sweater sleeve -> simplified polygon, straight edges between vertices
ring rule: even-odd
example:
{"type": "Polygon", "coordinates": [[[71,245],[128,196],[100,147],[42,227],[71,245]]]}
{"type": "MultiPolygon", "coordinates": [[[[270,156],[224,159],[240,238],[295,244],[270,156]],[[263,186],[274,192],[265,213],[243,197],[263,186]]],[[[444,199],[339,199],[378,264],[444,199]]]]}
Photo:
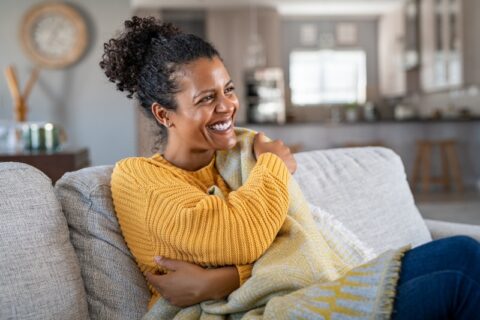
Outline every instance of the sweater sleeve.
{"type": "MultiPolygon", "coordinates": [[[[151,228],[150,233],[154,235],[168,256],[176,256],[175,252],[181,252],[183,260],[209,266],[230,265],[246,265],[252,263],[260,257],[273,242],[285,219],[289,206],[288,184],[290,176],[287,168],[281,159],[273,154],[267,153],[261,155],[244,185],[235,191],[230,192],[226,198],[210,195],[184,181],[170,181],[168,187],[156,187],[151,190],[149,205],[147,209],[147,219],[151,228]]],[[[238,267],[240,279],[248,278],[248,268],[238,267]]]]}
{"type": "Polygon", "coordinates": [[[240,286],[243,285],[248,278],[250,278],[253,265],[251,264],[247,264],[249,265],[236,265],[236,267],[239,277],[239,282],[240,286]]]}
{"type": "MultiPolygon", "coordinates": [[[[153,260],[155,253],[151,235],[148,233],[148,229],[146,223],[146,204],[145,189],[137,181],[134,177],[120,168],[118,163],[113,170],[111,181],[111,188],[114,207],[119,224],[125,241],[143,274],[147,272],[155,273],[158,269],[158,267],[153,260]]],[[[148,286],[152,293],[156,292],[150,284],[148,286]]]]}

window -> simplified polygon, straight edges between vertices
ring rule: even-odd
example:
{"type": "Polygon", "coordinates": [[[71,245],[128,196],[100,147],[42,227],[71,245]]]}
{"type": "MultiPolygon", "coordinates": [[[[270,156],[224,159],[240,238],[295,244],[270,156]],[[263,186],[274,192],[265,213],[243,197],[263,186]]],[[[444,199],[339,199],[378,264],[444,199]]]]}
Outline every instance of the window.
{"type": "Polygon", "coordinates": [[[360,50],[344,51],[321,50],[319,51],[293,51],[290,55],[289,83],[291,92],[291,101],[294,106],[303,106],[327,104],[360,103],[359,104],[365,103],[366,99],[366,59],[365,52],[360,50]]]}

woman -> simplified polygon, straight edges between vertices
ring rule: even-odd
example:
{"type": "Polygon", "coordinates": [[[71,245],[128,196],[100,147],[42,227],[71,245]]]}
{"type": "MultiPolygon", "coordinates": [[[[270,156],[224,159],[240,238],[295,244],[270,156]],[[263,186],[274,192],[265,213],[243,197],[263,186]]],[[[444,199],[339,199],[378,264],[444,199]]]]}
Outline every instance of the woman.
{"type": "MultiPolygon", "coordinates": [[[[261,133],[255,136],[252,147],[257,162],[244,185],[233,192],[216,169],[215,152],[232,148],[238,143],[233,124],[239,107],[233,84],[218,53],[210,44],[195,36],[182,33],[171,25],[159,23],[152,18],[134,18],[126,23],[124,33],[106,44],[101,66],[110,80],[116,83],[119,90],[129,92],[128,97],[136,97],[147,114],[153,116],[166,140],[163,152],[150,158],[129,158],[118,163],[112,176],[112,193],[116,210],[124,237],[137,262],[151,284],[152,297],[150,308],[161,296],[177,306],[187,306],[207,300],[225,298],[250,277],[252,265],[271,245],[285,221],[289,203],[288,182],[297,165],[289,150],[279,141],[268,141],[261,133]],[[216,191],[229,199],[209,196],[216,191]],[[173,271],[163,275],[152,275],[167,270],[173,271]],[[152,259],[158,255],[168,256],[157,260],[152,259]],[[205,269],[196,265],[216,267],[205,269]]],[[[430,243],[410,251],[404,256],[392,316],[399,319],[423,318],[428,319],[454,318],[475,319],[476,307],[480,301],[480,247],[476,241],[465,237],[457,237],[430,243]]]]}

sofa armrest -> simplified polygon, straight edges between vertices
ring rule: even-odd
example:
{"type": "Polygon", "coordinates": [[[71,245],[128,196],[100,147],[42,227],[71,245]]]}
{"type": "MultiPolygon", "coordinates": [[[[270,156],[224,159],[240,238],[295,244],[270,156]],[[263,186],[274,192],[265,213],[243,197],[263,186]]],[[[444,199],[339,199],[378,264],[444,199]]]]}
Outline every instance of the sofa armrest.
{"type": "Polygon", "coordinates": [[[464,235],[469,236],[479,241],[480,241],[480,225],[474,225],[459,223],[448,222],[444,221],[436,220],[425,219],[426,224],[428,228],[431,233],[433,240],[457,235],[464,235]]]}

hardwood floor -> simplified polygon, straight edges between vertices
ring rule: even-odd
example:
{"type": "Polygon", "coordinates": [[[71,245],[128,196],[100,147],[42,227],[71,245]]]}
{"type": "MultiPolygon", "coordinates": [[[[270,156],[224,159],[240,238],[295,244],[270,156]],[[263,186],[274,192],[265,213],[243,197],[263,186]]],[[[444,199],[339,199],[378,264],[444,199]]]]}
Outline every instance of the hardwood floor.
{"type": "Polygon", "coordinates": [[[462,223],[480,225],[480,191],[474,190],[470,190],[463,193],[457,193],[453,192],[449,193],[444,192],[418,193],[414,194],[415,201],[420,212],[425,218],[437,220],[441,220],[462,223]]]}

